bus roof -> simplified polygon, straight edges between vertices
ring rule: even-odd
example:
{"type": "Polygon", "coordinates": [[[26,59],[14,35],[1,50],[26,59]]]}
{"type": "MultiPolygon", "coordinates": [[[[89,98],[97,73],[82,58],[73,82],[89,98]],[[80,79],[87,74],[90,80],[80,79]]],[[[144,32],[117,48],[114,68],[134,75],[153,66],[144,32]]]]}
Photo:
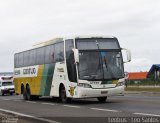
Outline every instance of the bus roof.
{"type": "Polygon", "coordinates": [[[66,37],[62,38],[62,37],[57,38],[53,38],[53,39],[41,42],[34,44],[32,48],[28,49],[18,52],[16,53],[19,53],[30,50],[38,48],[52,44],[53,44],[69,39],[73,39],[88,38],[117,38],[113,36],[91,36],[85,35],[87,36],[82,35],[84,36],[78,36],[66,37]]]}
{"type": "Polygon", "coordinates": [[[40,47],[52,44],[57,43],[63,41],[63,38],[56,38],[46,41],[40,42],[32,46],[35,47],[40,47]]]}
{"type": "Polygon", "coordinates": [[[67,37],[61,38],[63,37],[56,38],[49,40],[37,43],[38,44],[32,45],[35,47],[39,47],[48,45],[60,42],[67,39],[73,39],[86,38],[115,38],[117,37],[109,36],[75,36],[73,37],[67,37]]]}

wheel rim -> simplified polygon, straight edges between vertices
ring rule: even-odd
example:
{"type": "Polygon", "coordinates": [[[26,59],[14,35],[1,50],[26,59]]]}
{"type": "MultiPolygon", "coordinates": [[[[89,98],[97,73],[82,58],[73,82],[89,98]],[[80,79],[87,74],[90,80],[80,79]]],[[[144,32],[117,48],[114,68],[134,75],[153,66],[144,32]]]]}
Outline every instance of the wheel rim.
{"type": "Polygon", "coordinates": [[[61,96],[62,102],[66,102],[66,93],[64,88],[62,88],[61,92],[61,96]]]}
{"type": "Polygon", "coordinates": [[[26,90],[27,94],[25,95],[27,95],[27,99],[30,100],[30,88],[28,86],[26,90]]]}
{"type": "Polygon", "coordinates": [[[26,88],[23,93],[23,96],[24,100],[27,100],[27,95],[26,88]]]}

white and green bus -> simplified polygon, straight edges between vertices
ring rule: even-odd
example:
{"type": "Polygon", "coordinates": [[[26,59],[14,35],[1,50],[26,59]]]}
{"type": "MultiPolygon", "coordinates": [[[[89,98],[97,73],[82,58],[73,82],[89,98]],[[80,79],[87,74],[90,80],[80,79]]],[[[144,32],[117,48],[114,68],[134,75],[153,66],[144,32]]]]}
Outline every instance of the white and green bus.
{"type": "MultiPolygon", "coordinates": [[[[124,81],[118,81],[120,80],[124,80],[124,63],[122,55],[122,50],[116,37],[75,37],[73,38],[58,38],[48,41],[41,43],[37,45],[31,49],[14,54],[14,76],[15,92],[18,94],[23,94],[24,99],[27,100],[36,99],[40,96],[45,96],[60,97],[63,103],[66,103],[72,99],[77,98],[96,98],[102,102],[106,100],[108,96],[116,95],[124,92],[124,81]]],[[[125,49],[127,52],[127,62],[131,61],[130,51],[125,49]]]]}

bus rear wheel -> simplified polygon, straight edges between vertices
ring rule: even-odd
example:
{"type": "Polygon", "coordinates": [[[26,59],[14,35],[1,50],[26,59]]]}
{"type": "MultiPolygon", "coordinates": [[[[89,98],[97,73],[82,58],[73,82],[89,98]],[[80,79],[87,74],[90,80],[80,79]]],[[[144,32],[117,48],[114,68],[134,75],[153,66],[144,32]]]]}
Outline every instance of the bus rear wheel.
{"type": "Polygon", "coordinates": [[[24,100],[31,100],[30,89],[29,85],[27,85],[25,89],[24,87],[23,96],[24,100]]]}
{"type": "Polygon", "coordinates": [[[60,96],[62,103],[67,103],[71,102],[71,98],[67,98],[66,93],[65,87],[63,85],[60,89],[60,96]]]}
{"type": "Polygon", "coordinates": [[[97,98],[99,102],[105,102],[107,98],[108,97],[99,97],[97,98]]]}
{"type": "Polygon", "coordinates": [[[10,95],[13,95],[13,93],[10,93],[10,95]]]}
{"type": "Polygon", "coordinates": [[[28,96],[27,91],[25,88],[23,91],[23,98],[24,100],[28,100],[28,97],[27,94],[28,96]]]}
{"type": "Polygon", "coordinates": [[[39,96],[37,95],[31,95],[30,98],[30,100],[39,100],[39,96]]]}
{"type": "Polygon", "coordinates": [[[38,100],[39,98],[39,96],[37,95],[31,95],[30,88],[28,85],[25,90],[24,88],[23,95],[24,100],[38,100]]]}

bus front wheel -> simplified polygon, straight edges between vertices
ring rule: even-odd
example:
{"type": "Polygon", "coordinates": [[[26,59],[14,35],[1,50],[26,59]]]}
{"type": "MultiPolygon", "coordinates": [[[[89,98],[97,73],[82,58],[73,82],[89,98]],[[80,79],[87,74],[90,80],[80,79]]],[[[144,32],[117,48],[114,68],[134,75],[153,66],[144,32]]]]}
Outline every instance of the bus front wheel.
{"type": "Polygon", "coordinates": [[[99,102],[105,102],[107,98],[108,97],[99,97],[97,98],[99,102]]]}
{"type": "Polygon", "coordinates": [[[67,98],[66,93],[65,87],[63,85],[60,89],[60,96],[62,103],[68,103],[72,100],[69,98],[67,98]]]}

